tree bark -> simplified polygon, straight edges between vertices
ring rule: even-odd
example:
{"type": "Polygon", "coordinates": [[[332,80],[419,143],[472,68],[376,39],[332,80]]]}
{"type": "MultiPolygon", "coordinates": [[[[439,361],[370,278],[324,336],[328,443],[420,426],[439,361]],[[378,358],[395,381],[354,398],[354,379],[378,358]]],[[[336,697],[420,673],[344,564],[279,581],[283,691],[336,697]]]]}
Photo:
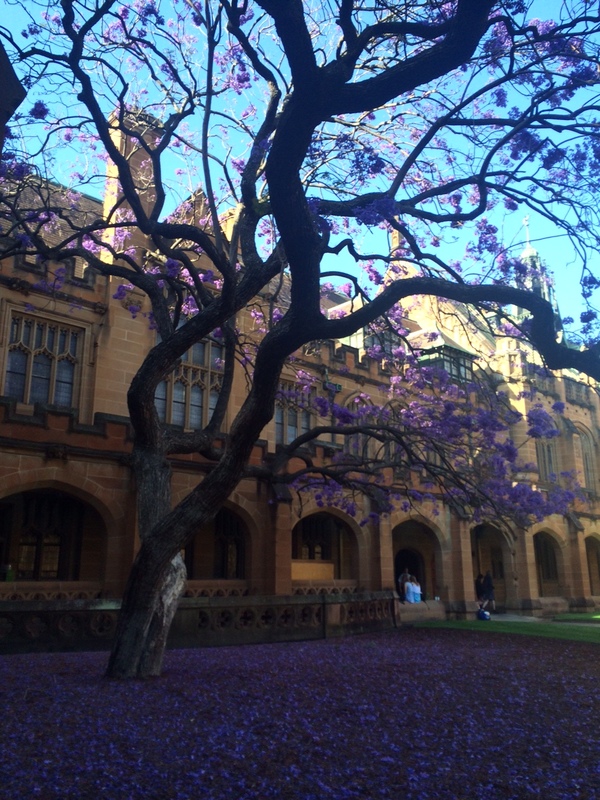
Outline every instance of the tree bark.
{"type": "Polygon", "coordinates": [[[166,569],[161,569],[162,559],[145,551],[150,549],[142,546],[129,578],[128,589],[124,595],[113,647],[105,676],[112,678],[146,678],[160,675],[169,630],[177,608],[179,598],[185,585],[186,575],[185,565],[180,553],[168,563],[166,569]]]}
{"type": "Polygon", "coordinates": [[[157,521],[169,514],[171,501],[171,470],[168,462],[160,451],[160,437],[154,447],[134,447],[132,466],[136,482],[139,532],[141,543],[123,599],[114,644],[106,673],[108,677],[123,678],[156,676],[160,674],[168,633],[177,608],[178,600],[185,586],[186,576],[185,562],[178,551],[171,559],[165,559],[164,551],[152,537],[152,531],[157,521]]]}

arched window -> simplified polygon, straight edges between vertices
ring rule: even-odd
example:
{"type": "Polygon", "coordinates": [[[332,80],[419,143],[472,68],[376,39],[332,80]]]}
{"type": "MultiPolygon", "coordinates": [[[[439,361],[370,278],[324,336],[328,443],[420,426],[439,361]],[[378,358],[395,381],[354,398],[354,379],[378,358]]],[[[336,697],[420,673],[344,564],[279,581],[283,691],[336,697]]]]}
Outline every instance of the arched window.
{"type": "Polygon", "coordinates": [[[239,517],[226,509],[221,509],[215,520],[215,563],[214,576],[218,579],[245,579],[245,529],[239,517]]]}
{"type": "Polygon", "coordinates": [[[541,481],[549,482],[555,481],[560,471],[558,460],[558,454],[555,439],[547,440],[536,440],[536,454],[539,476],[541,481]]]}
{"type": "Polygon", "coordinates": [[[569,418],[564,418],[563,422],[567,431],[571,436],[573,451],[573,457],[576,474],[581,487],[591,493],[595,493],[597,480],[596,476],[595,461],[595,446],[592,438],[589,432],[577,426],[569,418]]]}
{"type": "Polygon", "coordinates": [[[224,508],[218,512],[213,522],[202,528],[185,550],[185,560],[189,580],[244,580],[246,576],[247,542],[247,530],[241,518],[233,512],[224,508]]]}
{"type": "Polygon", "coordinates": [[[83,331],[69,326],[18,314],[12,317],[3,394],[25,404],[44,403],[66,408],[77,406],[76,387],[80,367],[83,336],[83,331]]]}
{"type": "Polygon", "coordinates": [[[592,595],[596,596],[600,595],[600,543],[595,537],[587,537],[585,541],[591,592],[592,595]]]}
{"type": "Polygon", "coordinates": [[[215,408],[221,390],[224,350],[222,343],[216,339],[207,339],[194,345],[182,357],[180,363],[167,379],[158,384],[155,393],[155,405],[160,421],[190,430],[202,429],[208,423],[215,408]]]}
{"type": "Polygon", "coordinates": [[[534,535],[534,548],[539,591],[540,597],[560,596],[561,588],[559,578],[558,546],[554,540],[548,533],[541,532],[534,535]]]}
{"type": "Polygon", "coordinates": [[[327,513],[317,513],[304,518],[297,523],[292,532],[292,560],[297,561],[307,561],[329,563],[333,579],[354,579],[357,566],[356,542],[347,525],[336,517],[327,513]]]}
{"type": "MultiPolygon", "coordinates": [[[[372,456],[373,446],[372,448],[373,441],[366,430],[363,432],[358,432],[344,437],[344,452],[356,459],[359,462],[365,462],[372,456]]],[[[346,407],[355,418],[347,423],[350,426],[354,425],[358,426],[362,425],[367,426],[373,424],[373,408],[359,395],[350,398],[346,403],[346,407]]]]}
{"type": "Polygon", "coordinates": [[[299,436],[309,431],[314,426],[311,412],[313,395],[312,391],[288,382],[282,382],[279,388],[276,401],[274,417],[275,431],[275,442],[279,445],[291,443],[299,436]]]}
{"type": "Polygon", "coordinates": [[[16,580],[59,580],[64,581],[101,580],[104,568],[105,532],[102,520],[95,510],[79,500],[63,492],[48,489],[22,493],[8,497],[0,503],[0,558],[7,572],[10,564],[10,572],[16,580]]]}
{"type": "Polygon", "coordinates": [[[558,580],[558,569],[554,543],[549,535],[544,533],[539,533],[534,536],[534,543],[536,560],[541,577],[545,581],[554,581],[558,580]]]}

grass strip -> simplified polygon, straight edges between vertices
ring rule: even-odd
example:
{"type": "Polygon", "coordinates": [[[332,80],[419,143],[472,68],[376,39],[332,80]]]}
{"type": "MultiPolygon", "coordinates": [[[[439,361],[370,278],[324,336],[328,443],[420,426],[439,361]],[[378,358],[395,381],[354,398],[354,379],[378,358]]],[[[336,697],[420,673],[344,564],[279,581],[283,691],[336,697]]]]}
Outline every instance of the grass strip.
{"type": "Polygon", "coordinates": [[[567,624],[557,624],[553,622],[502,622],[494,619],[489,621],[470,620],[452,621],[430,621],[419,623],[415,623],[414,627],[483,632],[516,634],[589,643],[600,644],[600,629],[592,625],[584,625],[578,626],[567,624]]]}
{"type": "Polygon", "coordinates": [[[600,614],[588,614],[567,613],[556,615],[553,619],[554,622],[574,622],[579,623],[600,624],[600,614]]]}

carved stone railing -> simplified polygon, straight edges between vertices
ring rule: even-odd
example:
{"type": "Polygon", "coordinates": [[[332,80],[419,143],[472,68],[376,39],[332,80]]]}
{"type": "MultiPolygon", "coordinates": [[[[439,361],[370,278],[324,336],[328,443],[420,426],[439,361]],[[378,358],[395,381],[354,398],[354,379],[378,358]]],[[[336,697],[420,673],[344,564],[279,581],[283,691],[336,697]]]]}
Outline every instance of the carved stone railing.
{"type": "Polygon", "coordinates": [[[303,595],[307,596],[314,595],[328,595],[351,594],[356,594],[359,590],[357,582],[353,580],[334,580],[333,582],[327,581],[312,581],[308,582],[292,581],[292,593],[295,595],[303,595]]]}
{"type": "Polygon", "coordinates": [[[20,581],[0,582],[0,606],[3,601],[32,601],[95,600],[101,598],[103,587],[102,583],[94,582],[20,581]]]}
{"type": "MultiPolygon", "coordinates": [[[[171,630],[169,645],[177,647],[192,647],[314,639],[394,628],[396,623],[395,606],[397,601],[392,591],[327,594],[276,596],[210,596],[182,598],[171,630]]],[[[5,600],[0,603],[0,652],[29,652],[68,649],[88,650],[108,648],[114,634],[120,601],[106,600],[65,599],[52,601],[38,600],[5,600]]]]}
{"type": "Polygon", "coordinates": [[[225,580],[221,581],[211,580],[188,580],[183,595],[184,598],[219,597],[242,597],[250,594],[248,583],[242,580],[225,580]]]}

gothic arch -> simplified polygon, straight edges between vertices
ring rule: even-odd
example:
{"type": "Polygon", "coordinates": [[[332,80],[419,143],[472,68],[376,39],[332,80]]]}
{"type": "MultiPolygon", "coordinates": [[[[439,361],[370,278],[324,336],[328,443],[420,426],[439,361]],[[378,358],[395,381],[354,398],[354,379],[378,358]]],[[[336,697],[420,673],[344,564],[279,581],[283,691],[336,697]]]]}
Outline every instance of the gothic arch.
{"type": "Polygon", "coordinates": [[[356,524],[351,524],[349,516],[333,508],[321,509],[317,508],[313,513],[303,515],[294,526],[291,533],[292,539],[292,580],[296,582],[307,582],[313,584],[328,584],[332,586],[337,582],[352,582],[355,586],[361,583],[361,567],[364,568],[366,559],[361,557],[360,539],[357,535],[356,524]]]}
{"type": "Polygon", "coordinates": [[[539,593],[539,597],[555,597],[564,595],[565,573],[564,555],[565,549],[565,542],[555,533],[544,527],[533,534],[533,538],[536,573],[539,593]]]}
{"type": "MultiPolygon", "coordinates": [[[[351,531],[356,540],[357,545],[361,554],[370,546],[370,536],[369,525],[361,526],[358,522],[356,518],[351,516],[346,512],[333,506],[321,507],[312,497],[307,499],[302,499],[302,511],[294,525],[303,519],[315,514],[322,513],[326,513],[337,518],[343,522],[351,531]]],[[[367,514],[366,509],[360,508],[357,516],[360,518],[361,513],[367,514]]]]}
{"type": "Polygon", "coordinates": [[[424,513],[421,509],[420,513],[393,512],[390,516],[390,523],[393,530],[408,522],[413,522],[420,523],[431,530],[437,541],[440,548],[445,551],[451,546],[450,535],[450,531],[442,527],[438,522],[442,516],[438,517],[424,513]]]}
{"type": "Polygon", "coordinates": [[[590,591],[593,596],[600,596],[600,534],[593,533],[585,537],[586,557],[590,583],[590,591]]]}
{"type": "Polygon", "coordinates": [[[423,599],[432,599],[446,594],[444,587],[447,583],[445,579],[440,531],[435,529],[426,518],[420,517],[408,518],[394,526],[392,530],[392,537],[394,561],[394,577],[396,587],[398,578],[406,567],[411,574],[415,574],[421,585],[423,599]]]}
{"type": "Polygon", "coordinates": [[[473,584],[478,575],[485,575],[489,570],[494,586],[496,600],[499,606],[513,605],[516,600],[516,589],[514,555],[514,542],[508,532],[501,527],[490,523],[475,525],[471,530],[471,550],[473,570],[473,584]]]}
{"type": "Polygon", "coordinates": [[[49,478],[25,481],[19,480],[15,483],[7,482],[0,490],[0,504],[14,495],[43,490],[54,490],[75,497],[93,508],[99,514],[108,530],[115,529],[115,516],[108,504],[90,489],[98,487],[94,481],[85,480],[79,486],[66,481],[49,478]]]}
{"type": "Polygon", "coordinates": [[[253,522],[248,512],[231,502],[227,502],[219,510],[213,519],[199,530],[185,549],[185,558],[189,581],[232,582],[248,582],[251,574],[252,541],[251,528],[253,522]]]}
{"type": "Polygon", "coordinates": [[[33,487],[23,487],[23,490],[6,495],[0,500],[0,560],[6,580],[96,583],[100,592],[106,577],[108,541],[106,520],[96,507],[102,503],[93,503],[84,491],[71,491],[72,487],[52,481],[42,481],[33,487]]]}
{"type": "Polygon", "coordinates": [[[597,457],[596,459],[597,447],[595,439],[591,431],[582,424],[578,422],[573,424],[573,455],[575,468],[580,484],[584,490],[588,492],[592,495],[596,495],[598,484],[598,477],[596,465],[597,457]]]}

